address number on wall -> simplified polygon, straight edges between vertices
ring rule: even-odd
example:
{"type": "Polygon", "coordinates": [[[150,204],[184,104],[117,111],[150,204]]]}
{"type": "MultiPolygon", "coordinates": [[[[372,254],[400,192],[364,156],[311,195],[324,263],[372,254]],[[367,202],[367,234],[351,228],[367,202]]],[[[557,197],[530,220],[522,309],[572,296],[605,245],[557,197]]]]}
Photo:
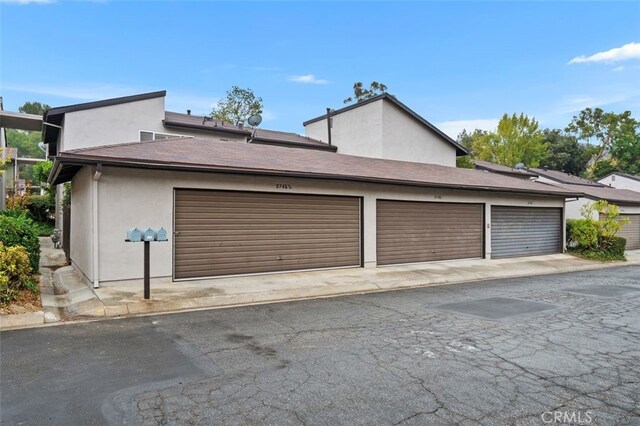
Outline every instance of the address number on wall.
{"type": "Polygon", "coordinates": [[[288,190],[293,188],[294,187],[290,184],[276,184],[276,189],[281,189],[288,190]]]}

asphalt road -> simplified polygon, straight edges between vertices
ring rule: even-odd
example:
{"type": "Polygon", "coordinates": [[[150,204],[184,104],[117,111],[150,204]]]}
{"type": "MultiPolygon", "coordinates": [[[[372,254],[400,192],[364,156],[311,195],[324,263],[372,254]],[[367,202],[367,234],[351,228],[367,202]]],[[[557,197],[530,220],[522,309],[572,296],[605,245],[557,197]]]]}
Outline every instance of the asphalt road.
{"type": "Polygon", "coordinates": [[[328,299],[97,322],[0,333],[0,419],[2,424],[61,425],[120,424],[503,424],[556,424],[558,419],[583,424],[640,424],[640,267],[627,267],[581,273],[492,281],[328,299]]]}

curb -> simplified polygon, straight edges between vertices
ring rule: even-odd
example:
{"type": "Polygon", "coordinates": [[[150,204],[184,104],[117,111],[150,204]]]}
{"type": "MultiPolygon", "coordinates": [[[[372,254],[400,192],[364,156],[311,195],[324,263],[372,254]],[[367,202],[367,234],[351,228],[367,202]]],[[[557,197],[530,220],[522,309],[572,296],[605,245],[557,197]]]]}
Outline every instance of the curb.
{"type": "Polygon", "coordinates": [[[44,325],[45,321],[45,312],[41,309],[40,311],[18,314],[0,315],[0,331],[13,330],[11,329],[27,328],[37,326],[44,325]]]}

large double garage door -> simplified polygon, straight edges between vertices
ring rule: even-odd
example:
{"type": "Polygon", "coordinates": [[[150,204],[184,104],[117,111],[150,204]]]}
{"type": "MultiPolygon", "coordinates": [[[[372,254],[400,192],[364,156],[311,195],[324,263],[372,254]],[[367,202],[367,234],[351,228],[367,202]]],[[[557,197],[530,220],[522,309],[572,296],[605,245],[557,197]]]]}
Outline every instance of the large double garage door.
{"type": "MultiPolygon", "coordinates": [[[[358,266],[362,265],[362,229],[361,198],[353,197],[232,191],[176,189],[174,211],[174,279],[187,279],[246,274],[358,266]]],[[[484,257],[485,223],[483,204],[377,200],[376,210],[376,245],[378,266],[456,259],[479,258],[484,257]]],[[[492,258],[561,252],[562,230],[562,209],[492,207],[492,258]]]]}

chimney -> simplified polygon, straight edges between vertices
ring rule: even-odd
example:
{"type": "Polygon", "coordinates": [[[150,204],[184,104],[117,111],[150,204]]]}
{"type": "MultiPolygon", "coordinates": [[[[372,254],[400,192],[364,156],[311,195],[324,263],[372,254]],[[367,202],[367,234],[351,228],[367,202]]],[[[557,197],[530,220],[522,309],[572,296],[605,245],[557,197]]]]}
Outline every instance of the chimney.
{"type": "Polygon", "coordinates": [[[332,120],[331,115],[332,111],[331,108],[326,108],[327,123],[328,141],[328,145],[332,147],[332,134],[331,136],[332,120]]]}
{"type": "Polygon", "coordinates": [[[191,110],[189,109],[187,109],[187,115],[191,115],[191,110]]]}

